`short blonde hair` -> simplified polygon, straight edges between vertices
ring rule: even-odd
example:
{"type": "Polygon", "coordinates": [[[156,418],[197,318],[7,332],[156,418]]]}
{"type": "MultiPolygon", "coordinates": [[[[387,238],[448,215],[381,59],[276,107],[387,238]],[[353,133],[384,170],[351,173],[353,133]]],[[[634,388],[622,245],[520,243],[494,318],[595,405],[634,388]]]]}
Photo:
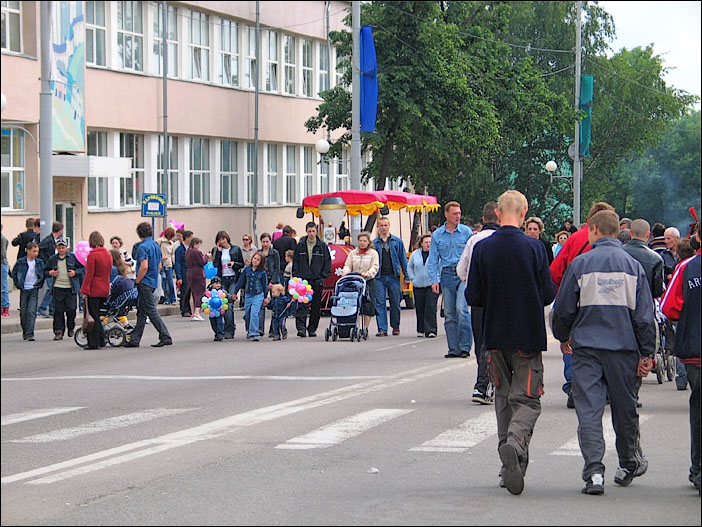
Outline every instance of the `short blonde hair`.
{"type": "Polygon", "coordinates": [[[277,283],[272,285],[271,290],[273,292],[277,292],[281,294],[284,294],[285,292],[285,287],[281,284],[277,283]]]}
{"type": "Polygon", "coordinates": [[[597,226],[601,235],[615,237],[619,232],[619,223],[620,225],[619,217],[615,211],[607,210],[601,210],[595,214],[590,218],[589,225],[590,230],[597,226]]]}
{"type": "Polygon", "coordinates": [[[530,217],[525,221],[525,226],[528,226],[529,223],[535,223],[538,225],[540,233],[543,233],[544,229],[544,224],[542,220],[538,217],[530,217]]]}
{"type": "Polygon", "coordinates": [[[528,209],[528,203],[526,197],[520,192],[516,190],[507,190],[498,198],[498,209],[503,213],[508,212],[506,213],[520,214],[524,209],[528,209]]]}

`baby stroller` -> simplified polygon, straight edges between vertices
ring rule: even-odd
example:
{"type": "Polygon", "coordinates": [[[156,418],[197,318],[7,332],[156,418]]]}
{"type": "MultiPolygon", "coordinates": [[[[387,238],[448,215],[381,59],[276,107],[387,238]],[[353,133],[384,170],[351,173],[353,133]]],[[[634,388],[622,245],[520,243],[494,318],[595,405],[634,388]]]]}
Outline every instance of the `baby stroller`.
{"type": "Polygon", "coordinates": [[[340,278],[335,285],[334,294],[331,298],[332,303],[329,327],[325,331],[325,341],[329,341],[330,336],[334,342],[339,338],[348,338],[352,341],[359,341],[368,339],[368,330],[365,326],[363,317],[361,317],[361,328],[357,327],[358,318],[361,313],[362,303],[370,300],[366,285],[366,281],[360,274],[352,273],[340,278]]]}
{"type": "Polygon", "coordinates": [[[669,381],[674,381],[676,374],[676,360],[674,352],[675,329],[668,319],[663,314],[660,308],[660,303],[657,298],[655,301],[655,316],[659,335],[657,348],[654,355],[654,366],[653,370],[656,376],[658,384],[662,384],[665,377],[669,381]]]}
{"type": "MultiPolygon", "coordinates": [[[[138,299],[138,293],[133,280],[119,276],[113,280],[109,297],[100,309],[100,317],[108,344],[113,347],[118,347],[124,344],[134,328],[126,320],[127,314],[133,309],[137,307],[138,299]]],[[[84,348],[88,345],[87,337],[79,326],[74,334],[74,340],[77,345],[84,348]]]]}

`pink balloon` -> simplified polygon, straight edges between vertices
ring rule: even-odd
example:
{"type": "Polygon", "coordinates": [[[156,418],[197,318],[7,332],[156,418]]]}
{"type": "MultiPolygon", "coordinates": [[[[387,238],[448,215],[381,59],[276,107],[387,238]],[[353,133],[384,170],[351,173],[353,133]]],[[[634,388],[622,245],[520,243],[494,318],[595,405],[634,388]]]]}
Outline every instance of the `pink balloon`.
{"type": "Polygon", "coordinates": [[[88,255],[91,251],[91,249],[88,241],[83,240],[76,244],[74,253],[77,259],[84,267],[87,263],[87,259],[88,255]]]}
{"type": "Polygon", "coordinates": [[[307,286],[301,283],[298,283],[295,289],[301,295],[302,295],[306,294],[307,290],[307,286]]]}

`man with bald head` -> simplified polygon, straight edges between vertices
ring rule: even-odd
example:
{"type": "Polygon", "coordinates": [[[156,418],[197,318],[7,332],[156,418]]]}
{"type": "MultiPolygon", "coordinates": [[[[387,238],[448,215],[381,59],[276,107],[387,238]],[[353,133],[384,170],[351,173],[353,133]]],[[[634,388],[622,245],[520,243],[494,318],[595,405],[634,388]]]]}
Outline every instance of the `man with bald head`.
{"type": "Polygon", "coordinates": [[[650,236],[650,225],[645,219],[636,219],[631,224],[631,241],[622,246],[623,250],[636,259],[642,266],[645,271],[650,290],[654,299],[661,297],[664,291],[663,284],[663,278],[664,265],[663,258],[658,254],[647,246],[647,242],[650,236]]]}

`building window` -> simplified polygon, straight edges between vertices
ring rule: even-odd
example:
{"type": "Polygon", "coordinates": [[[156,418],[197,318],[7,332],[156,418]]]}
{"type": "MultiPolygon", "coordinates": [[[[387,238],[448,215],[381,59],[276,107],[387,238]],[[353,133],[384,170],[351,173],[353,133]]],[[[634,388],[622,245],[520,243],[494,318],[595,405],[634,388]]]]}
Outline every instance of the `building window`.
{"type": "MultiPolygon", "coordinates": [[[[88,181],[88,207],[108,208],[108,185],[109,179],[105,177],[96,177],[89,174],[88,181]]],[[[91,156],[107,156],[107,132],[88,131],[87,138],[87,153],[91,156]]]]}
{"type": "MultiPolygon", "coordinates": [[[[152,4],[153,16],[153,31],[152,60],[151,69],[152,73],[162,75],[163,71],[163,11],[161,3],[156,4],[152,4]]],[[[178,77],[178,36],[177,9],[172,6],[168,6],[167,34],[168,56],[168,76],[174,77],[178,77]]]]}
{"type": "Polygon", "coordinates": [[[330,162],[326,159],[322,159],[320,163],[320,193],[325,193],[330,192],[330,162]]]}
{"type": "Polygon", "coordinates": [[[1,50],[6,51],[21,52],[21,14],[19,1],[2,1],[1,6],[1,16],[2,20],[1,29],[1,50]]]}
{"type": "Polygon", "coordinates": [[[329,45],[320,43],[319,48],[319,77],[318,92],[320,93],[329,89],[330,75],[329,45]]]}
{"type": "Polygon", "coordinates": [[[278,203],[278,156],[277,158],[278,149],[276,144],[267,144],[267,173],[268,195],[268,203],[278,203]]]}
{"type": "Polygon", "coordinates": [[[349,190],[348,157],[348,151],[342,148],[341,156],[338,158],[336,163],[337,167],[337,172],[336,191],[349,190]]]}
{"type": "MultiPolygon", "coordinates": [[[[178,179],[179,174],[178,165],[178,137],[168,136],[169,149],[168,166],[168,205],[178,205],[178,179]]],[[[157,193],[165,193],[164,168],[163,158],[164,152],[163,143],[163,135],[158,135],[158,142],[157,171],[157,193]]]]}
{"type": "Polygon", "coordinates": [[[247,158],[246,162],[247,180],[247,190],[246,194],[247,198],[247,203],[252,204],[254,201],[254,179],[256,171],[256,149],[254,143],[247,143],[247,158]]]}
{"type": "Polygon", "coordinates": [[[209,143],[209,139],[201,138],[191,138],[190,153],[190,205],[210,204],[210,178],[209,143]]]}
{"type": "Polygon", "coordinates": [[[297,203],[297,197],[296,192],[297,186],[297,178],[296,174],[297,164],[297,158],[296,153],[297,147],[293,145],[288,145],[286,146],[285,195],[285,203],[297,203]]]}
{"type": "Polygon", "coordinates": [[[296,94],[296,38],[292,36],[286,35],[283,37],[284,53],[284,93],[293,95],[296,94]]]}
{"type": "Polygon", "coordinates": [[[132,159],[132,169],[128,177],[120,177],[120,207],[137,205],[144,190],[144,134],[120,133],[120,157],[132,159]]]}
{"type": "Polygon", "coordinates": [[[221,143],[220,182],[221,195],[220,200],[220,204],[237,204],[238,202],[238,143],[235,141],[227,141],[223,140],[221,143]]]}
{"type": "Polygon", "coordinates": [[[255,27],[247,26],[246,50],[245,67],[246,88],[255,88],[257,80],[256,55],[256,32],[255,27]]]}
{"type": "Polygon", "coordinates": [[[188,19],[189,29],[189,67],[188,72],[189,78],[208,81],[210,77],[209,72],[209,15],[199,12],[193,11],[188,19]]]}
{"type": "Polygon", "coordinates": [[[346,66],[343,64],[344,60],[340,53],[337,47],[335,55],[335,86],[342,87],[348,89],[344,84],[343,78],[346,71],[346,66]]]}
{"type": "Polygon", "coordinates": [[[119,68],[124,69],[138,71],[143,71],[143,36],[142,5],[142,1],[120,1],[118,4],[118,23],[117,42],[118,46],[119,68]]]}
{"type": "Polygon", "coordinates": [[[277,32],[268,30],[265,33],[266,52],[265,71],[265,87],[266,91],[278,92],[278,38],[277,32]]]}
{"type": "Polygon", "coordinates": [[[312,97],[313,93],[313,42],[310,40],[302,40],[302,95],[308,97],[312,97]]]}
{"type": "Polygon", "coordinates": [[[236,22],[229,20],[222,20],[220,24],[220,50],[219,71],[218,75],[220,84],[235,86],[239,86],[239,49],[238,26],[236,22]]]}
{"type": "Polygon", "coordinates": [[[304,187],[304,191],[305,197],[314,194],[314,157],[313,148],[309,146],[305,146],[303,151],[304,187]]]}
{"type": "Polygon", "coordinates": [[[1,209],[20,210],[25,208],[25,180],[24,176],[25,168],[25,142],[24,131],[15,129],[2,128],[1,133],[1,209]]]}
{"type": "Polygon", "coordinates": [[[86,1],[86,63],[99,66],[106,66],[106,50],[105,41],[106,30],[105,19],[105,1],[86,1]]]}

